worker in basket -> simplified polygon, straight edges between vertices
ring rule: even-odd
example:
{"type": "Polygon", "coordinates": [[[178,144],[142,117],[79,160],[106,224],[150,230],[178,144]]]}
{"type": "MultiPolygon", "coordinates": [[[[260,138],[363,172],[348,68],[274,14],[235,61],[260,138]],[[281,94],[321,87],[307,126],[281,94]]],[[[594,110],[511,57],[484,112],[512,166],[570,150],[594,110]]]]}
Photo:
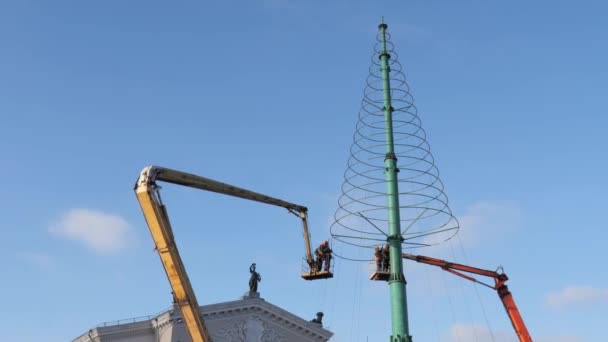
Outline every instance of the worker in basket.
{"type": "Polygon", "coordinates": [[[377,268],[377,271],[381,271],[382,269],[382,252],[379,246],[376,245],[374,248],[374,256],[377,268]]]}
{"type": "Polygon", "coordinates": [[[383,248],[381,252],[381,269],[386,272],[390,271],[390,257],[389,246],[387,243],[383,248]]]}
{"type": "Polygon", "coordinates": [[[323,241],[320,245],[316,250],[316,260],[317,272],[320,272],[323,268],[325,272],[329,272],[330,266],[330,261],[332,257],[331,255],[332,251],[329,246],[328,241],[323,241]],[[324,263],[324,268],[322,267],[324,263]]]}

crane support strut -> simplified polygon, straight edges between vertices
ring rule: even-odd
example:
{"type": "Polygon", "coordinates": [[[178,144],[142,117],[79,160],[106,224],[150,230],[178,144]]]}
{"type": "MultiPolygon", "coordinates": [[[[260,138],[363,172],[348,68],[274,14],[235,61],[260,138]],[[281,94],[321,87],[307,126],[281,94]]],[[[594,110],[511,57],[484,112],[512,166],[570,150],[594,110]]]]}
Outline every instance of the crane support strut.
{"type": "Polygon", "coordinates": [[[532,342],[531,337],[510,291],[505,283],[509,279],[506,274],[502,272],[492,271],[446,261],[429,257],[404,253],[401,257],[421,263],[436,266],[446,271],[466,279],[483,285],[497,291],[497,293],[507,313],[520,342],[532,342]],[[493,286],[479,281],[472,277],[460,272],[466,272],[493,278],[495,283],[493,286]]]}

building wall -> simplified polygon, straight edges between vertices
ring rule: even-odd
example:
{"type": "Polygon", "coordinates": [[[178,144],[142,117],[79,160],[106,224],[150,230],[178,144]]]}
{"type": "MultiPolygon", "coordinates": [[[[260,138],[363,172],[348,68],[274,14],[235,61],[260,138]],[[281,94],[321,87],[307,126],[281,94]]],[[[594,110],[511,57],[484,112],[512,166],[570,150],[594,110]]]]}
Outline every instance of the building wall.
{"type": "MultiPolygon", "coordinates": [[[[249,342],[296,342],[327,341],[319,336],[311,339],[311,335],[307,335],[298,330],[286,328],[255,315],[244,315],[241,317],[237,317],[205,322],[214,342],[232,342],[236,341],[249,342]]],[[[186,330],[183,324],[170,327],[171,331],[161,332],[162,338],[160,342],[190,342],[186,330]]]]}
{"type": "MultiPolygon", "coordinates": [[[[214,342],[327,342],[332,335],[330,331],[324,329],[318,324],[309,322],[267,302],[260,298],[249,298],[242,300],[210,305],[201,307],[207,328],[214,342]]],[[[124,324],[112,326],[98,327],[74,340],[73,342],[191,342],[177,309],[172,309],[151,319],[140,322],[124,324]]]]}
{"type": "Polygon", "coordinates": [[[104,327],[98,327],[93,329],[73,341],[76,342],[103,342],[107,341],[116,342],[157,342],[156,335],[156,330],[149,319],[145,321],[104,327]]]}

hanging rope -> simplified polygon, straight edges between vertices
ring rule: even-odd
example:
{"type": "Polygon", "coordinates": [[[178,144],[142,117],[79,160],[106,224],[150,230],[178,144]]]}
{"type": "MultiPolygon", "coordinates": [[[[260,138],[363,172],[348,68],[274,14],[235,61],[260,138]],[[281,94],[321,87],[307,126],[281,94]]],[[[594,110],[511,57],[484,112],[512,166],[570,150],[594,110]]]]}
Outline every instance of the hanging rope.
{"type": "MultiPolygon", "coordinates": [[[[458,281],[458,286],[460,290],[461,296],[464,300],[465,305],[469,319],[469,321],[471,324],[475,338],[475,341],[479,342],[479,335],[477,326],[474,323],[474,321],[470,304],[465,295],[464,286],[462,281],[458,281]]],[[[457,261],[457,259],[453,246],[452,241],[447,242],[450,248],[450,249],[452,257],[451,260],[457,261]]]]}
{"type": "MultiPolygon", "coordinates": [[[[331,306],[330,311],[330,320],[329,322],[333,324],[337,297],[337,289],[343,287],[339,286],[338,287],[338,282],[342,279],[340,271],[341,271],[339,264],[334,262],[334,278],[337,281],[333,281],[333,290],[332,290],[330,295],[332,298],[331,306]]],[[[330,326],[332,325],[327,324],[330,326]]]]}
{"type": "MultiPolygon", "coordinates": [[[[486,326],[493,342],[495,341],[495,338],[494,333],[489,321],[485,306],[479,293],[477,284],[476,283],[472,283],[471,285],[474,289],[478,301],[482,310],[486,326]]],[[[462,243],[460,236],[458,236],[457,240],[460,247],[460,249],[467,265],[471,263],[470,262],[467,254],[462,243]]]]}
{"type": "MultiPolygon", "coordinates": [[[[455,323],[456,319],[456,315],[454,310],[454,306],[452,300],[451,293],[450,295],[449,289],[445,276],[445,272],[441,272],[442,282],[447,295],[450,310],[452,318],[452,319],[455,323]]],[[[455,336],[457,341],[460,342],[460,338],[459,334],[455,334],[457,335],[455,336]]]]}
{"type": "MultiPolygon", "coordinates": [[[[427,267],[424,267],[425,272],[425,276],[427,283],[427,289],[429,289],[431,293],[431,311],[436,312],[435,305],[434,301],[432,300],[435,296],[433,289],[433,287],[430,280],[429,271],[427,267]]],[[[434,314],[430,316],[434,317],[433,318],[434,329],[433,330],[435,333],[438,342],[440,342],[439,327],[437,315],[434,314]]]]}
{"type": "Polygon", "coordinates": [[[353,294],[353,306],[351,318],[351,323],[350,336],[349,340],[353,342],[353,330],[355,326],[355,320],[357,309],[357,304],[359,300],[360,302],[360,295],[358,289],[361,285],[361,282],[360,269],[359,265],[353,265],[356,267],[354,283],[355,281],[355,284],[353,294]]]}

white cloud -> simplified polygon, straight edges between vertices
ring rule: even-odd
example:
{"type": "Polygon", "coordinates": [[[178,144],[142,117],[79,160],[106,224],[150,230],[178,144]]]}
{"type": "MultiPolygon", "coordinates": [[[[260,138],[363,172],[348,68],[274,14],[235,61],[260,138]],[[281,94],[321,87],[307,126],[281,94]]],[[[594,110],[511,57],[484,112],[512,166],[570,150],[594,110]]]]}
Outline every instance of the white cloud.
{"type": "MultiPolygon", "coordinates": [[[[460,229],[453,240],[458,240],[467,249],[475,247],[482,243],[486,245],[491,242],[498,240],[510,232],[516,230],[520,224],[522,216],[522,212],[519,206],[514,203],[505,201],[478,201],[468,207],[462,215],[457,215],[460,225],[460,229]]],[[[428,236],[423,242],[430,244],[435,244],[439,243],[438,247],[445,248],[446,244],[443,240],[445,236],[440,234],[428,236]]]]}
{"type": "Polygon", "coordinates": [[[585,306],[601,304],[608,304],[608,288],[595,288],[591,286],[574,286],[570,287],[567,287],[561,290],[547,294],[545,298],[545,302],[550,308],[557,309],[562,309],[574,306],[585,306]]]}
{"type": "Polygon", "coordinates": [[[49,232],[55,235],[71,240],[79,241],[92,250],[100,254],[112,254],[123,250],[128,246],[130,226],[126,220],[119,216],[89,209],[72,209],[67,212],[58,223],[54,224],[49,227],[49,232]]]}
{"type": "Polygon", "coordinates": [[[568,336],[559,336],[540,338],[535,341],[540,342],[585,342],[585,340],[579,337],[571,335],[566,335],[568,336]]]}
{"type": "Polygon", "coordinates": [[[17,255],[17,257],[29,263],[41,268],[46,269],[50,268],[53,265],[54,261],[49,255],[41,253],[35,252],[22,252],[17,255]]]}
{"type": "Polygon", "coordinates": [[[492,240],[496,240],[508,233],[516,229],[520,224],[522,215],[521,209],[515,204],[511,202],[499,201],[480,201],[468,207],[464,215],[459,216],[459,220],[461,228],[459,232],[462,243],[467,247],[472,247],[478,245],[482,240],[484,244],[492,240]]]}
{"type": "MultiPolygon", "coordinates": [[[[486,327],[479,325],[459,324],[455,324],[450,327],[448,335],[448,342],[466,342],[477,341],[484,342],[488,341],[499,342],[518,342],[519,340],[515,331],[491,331],[486,327]]],[[[540,342],[586,342],[582,338],[572,335],[561,335],[563,336],[541,337],[533,340],[540,342]]]]}
{"type": "Polygon", "coordinates": [[[487,341],[502,342],[519,342],[515,332],[497,331],[491,331],[486,327],[479,325],[455,324],[450,327],[448,341],[453,342],[487,341]]]}

